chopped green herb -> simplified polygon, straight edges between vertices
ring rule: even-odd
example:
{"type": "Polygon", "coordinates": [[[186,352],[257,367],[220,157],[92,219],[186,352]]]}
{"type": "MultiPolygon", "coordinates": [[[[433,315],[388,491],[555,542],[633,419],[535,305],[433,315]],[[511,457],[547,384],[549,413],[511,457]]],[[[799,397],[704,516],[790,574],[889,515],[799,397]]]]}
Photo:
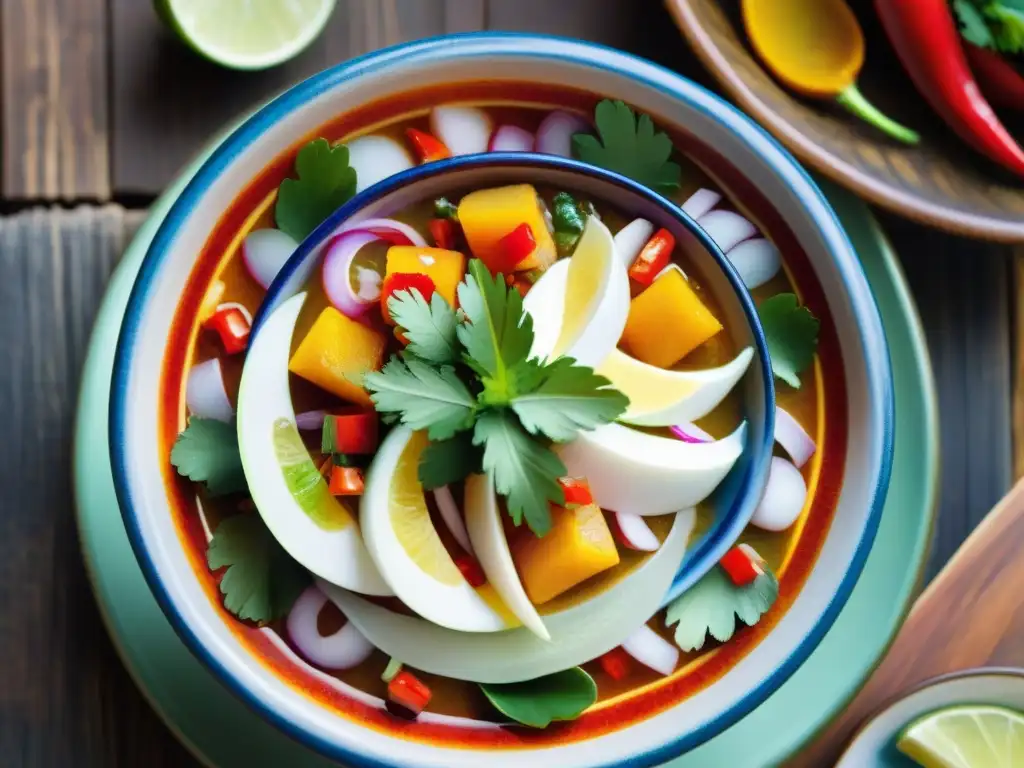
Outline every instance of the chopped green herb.
{"type": "Polygon", "coordinates": [[[494,707],[505,716],[520,724],[536,728],[544,728],[554,721],[570,721],[577,718],[597,701],[597,687],[593,679],[581,668],[576,667],[533,680],[509,684],[480,684],[480,688],[494,707]]]}
{"type": "Polygon", "coordinates": [[[458,221],[458,209],[456,205],[451,202],[445,197],[441,197],[435,200],[434,207],[434,213],[435,217],[454,221],[458,221]]]}
{"type": "Polygon", "coordinates": [[[426,429],[431,440],[441,441],[472,425],[476,407],[475,399],[450,366],[432,367],[428,362],[407,354],[404,358],[394,357],[378,372],[367,373],[363,380],[378,411],[393,420],[397,417],[407,426],[415,430],[426,429]]]}
{"type": "Polygon", "coordinates": [[[559,255],[564,256],[571,254],[575,247],[585,227],[585,217],[575,199],[568,192],[558,192],[552,200],[552,223],[554,231],[553,236],[559,255]]]}
{"type": "Polygon", "coordinates": [[[459,350],[456,329],[457,322],[456,313],[442,296],[434,291],[428,304],[419,291],[399,290],[388,299],[388,311],[397,324],[403,328],[408,342],[407,351],[428,362],[438,364],[455,364],[459,359],[459,350]]]}
{"type": "Polygon", "coordinates": [[[239,514],[221,521],[210,542],[207,555],[208,566],[211,571],[227,568],[219,584],[225,607],[240,619],[265,624],[285,616],[303,590],[310,582],[309,574],[281,548],[258,514],[239,514]]]}
{"type": "Polygon", "coordinates": [[[317,138],[298,151],[295,167],[297,179],[285,179],[280,185],[275,211],[275,218],[279,229],[300,242],[322,223],[326,218],[355,194],[356,184],[356,170],[350,167],[348,149],[343,145],[332,148],[325,138],[317,138]]]}
{"type": "Polygon", "coordinates": [[[960,31],[965,40],[979,47],[990,48],[995,48],[995,40],[982,13],[971,0],[953,0],[953,7],[959,26],[960,31]]]}
{"type": "Polygon", "coordinates": [[[595,120],[600,139],[589,134],[576,134],[573,138],[573,151],[579,160],[614,171],[661,192],[673,192],[679,189],[681,171],[680,166],[670,160],[674,150],[671,140],[664,132],[656,132],[651,117],[645,114],[637,115],[622,101],[602,100],[595,109],[595,120]]]}
{"type": "Polygon", "coordinates": [[[247,485],[238,448],[237,433],[234,425],[211,419],[192,418],[184,431],[179,434],[172,449],[170,459],[179,474],[195,482],[203,482],[211,497],[246,491],[247,485]]]}
{"type": "Polygon", "coordinates": [[[425,489],[430,490],[461,481],[472,474],[481,472],[482,453],[479,447],[474,445],[471,431],[463,431],[446,440],[429,442],[421,455],[418,473],[420,481],[425,489]]]}
{"type": "Polygon", "coordinates": [[[961,34],[967,41],[977,46],[992,49],[1011,55],[1024,52],[1024,0],[953,0],[952,4],[961,34]]]}
{"type": "Polygon", "coordinates": [[[799,374],[811,364],[816,350],[820,323],[806,307],[799,306],[796,296],[791,293],[782,293],[766,300],[757,308],[766,339],[774,375],[796,389],[800,387],[799,374]]]}

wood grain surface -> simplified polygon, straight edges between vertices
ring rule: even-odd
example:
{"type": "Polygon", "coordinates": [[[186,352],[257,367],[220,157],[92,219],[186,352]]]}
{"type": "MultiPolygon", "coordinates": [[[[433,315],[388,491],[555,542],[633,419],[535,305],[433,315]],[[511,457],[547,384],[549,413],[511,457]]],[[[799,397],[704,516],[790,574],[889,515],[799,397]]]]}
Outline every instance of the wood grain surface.
{"type": "Polygon", "coordinates": [[[883,703],[933,676],[980,666],[1024,666],[1024,606],[1019,595],[1024,579],[1024,559],[1019,555],[1024,537],[1024,479],[993,510],[920,597],[885,658],[867,684],[842,715],[813,747],[792,763],[793,767],[819,768],[833,764],[859,724],[883,703]]]}

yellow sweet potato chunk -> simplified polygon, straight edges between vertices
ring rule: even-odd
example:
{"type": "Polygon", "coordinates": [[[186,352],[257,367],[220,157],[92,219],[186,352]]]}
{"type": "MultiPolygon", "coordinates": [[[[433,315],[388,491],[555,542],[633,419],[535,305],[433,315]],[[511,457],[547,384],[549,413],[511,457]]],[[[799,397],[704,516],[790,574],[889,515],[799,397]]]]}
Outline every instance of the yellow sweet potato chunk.
{"type": "Polygon", "coordinates": [[[395,273],[419,273],[430,277],[434,283],[436,291],[454,308],[457,304],[457,287],[466,272],[466,258],[461,252],[431,247],[405,246],[393,246],[388,249],[386,260],[386,270],[385,279],[395,273]]]}
{"type": "Polygon", "coordinates": [[[515,271],[550,267],[557,257],[556,249],[541,208],[539,198],[534,186],[527,184],[473,191],[463,197],[458,207],[458,218],[473,256],[480,259],[493,271],[505,271],[502,266],[506,260],[499,244],[502,238],[524,223],[529,225],[536,243],[534,251],[515,265],[515,271]]]}

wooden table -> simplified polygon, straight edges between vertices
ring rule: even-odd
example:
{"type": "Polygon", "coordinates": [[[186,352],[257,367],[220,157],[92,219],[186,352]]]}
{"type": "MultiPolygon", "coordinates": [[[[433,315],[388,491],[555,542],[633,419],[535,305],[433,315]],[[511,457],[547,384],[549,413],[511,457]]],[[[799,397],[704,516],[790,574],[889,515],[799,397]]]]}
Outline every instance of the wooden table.
{"type": "MultiPolygon", "coordinates": [[[[0,485],[4,490],[0,521],[0,764],[24,768],[194,765],[130,683],[101,627],[77,550],[69,487],[70,433],[77,381],[90,326],[107,278],[142,210],[208,137],[235,115],[313,71],[384,45],[446,32],[486,29],[517,29],[584,37],[647,56],[710,85],[657,2],[632,0],[341,0],[325,35],[299,59],[273,72],[229,73],[197,58],[163,32],[145,0],[0,0],[0,53],[2,60],[0,215],[0,360],[0,406],[9,426],[0,464],[0,485]]],[[[1009,249],[950,238],[882,214],[884,226],[900,252],[926,327],[940,393],[943,443],[942,505],[930,573],[938,569],[1024,470],[1024,459],[1012,425],[1024,424],[1024,414],[1011,409],[1013,384],[1022,363],[1013,343],[1024,331],[1012,308],[1024,285],[1024,269],[1009,249]]],[[[990,529],[986,541],[998,540],[1004,560],[981,558],[990,568],[1011,560],[1024,536],[1019,500],[990,529]]],[[[956,663],[993,660],[1023,664],[1024,648],[996,634],[1012,630],[1003,622],[985,637],[999,653],[951,656],[956,663]]],[[[1008,611],[1020,613],[1015,591],[1002,591],[1008,611]]]]}

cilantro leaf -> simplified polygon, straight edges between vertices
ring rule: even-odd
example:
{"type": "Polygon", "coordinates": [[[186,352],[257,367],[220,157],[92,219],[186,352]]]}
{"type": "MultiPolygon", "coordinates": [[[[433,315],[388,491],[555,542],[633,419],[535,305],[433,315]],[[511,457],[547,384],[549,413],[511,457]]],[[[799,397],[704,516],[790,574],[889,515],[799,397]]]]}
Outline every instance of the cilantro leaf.
{"type": "Polygon", "coordinates": [[[275,217],[278,227],[297,241],[301,242],[333,212],[355,194],[356,184],[356,171],[349,166],[349,149],[343,145],[332,148],[325,138],[317,138],[298,151],[295,167],[298,179],[285,179],[280,185],[275,211],[275,217]]]}
{"type": "Polygon", "coordinates": [[[191,418],[185,430],[177,436],[169,458],[179,474],[195,482],[203,482],[210,496],[219,496],[248,490],[238,447],[237,434],[234,425],[211,419],[191,418]]]}
{"type": "Polygon", "coordinates": [[[999,0],[986,3],[983,10],[985,17],[990,21],[989,26],[994,38],[997,49],[1002,53],[1016,54],[1024,51],[1024,9],[1012,7],[1010,0],[999,0]]]}
{"type": "Polygon", "coordinates": [[[680,166],[670,160],[673,150],[672,142],[664,132],[656,132],[651,118],[644,114],[637,117],[633,110],[621,101],[606,100],[600,101],[595,110],[595,120],[601,141],[589,134],[575,134],[572,143],[575,156],[582,161],[614,171],[661,192],[673,192],[679,189],[681,171],[680,166]]]}
{"type": "Polygon", "coordinates": [[[473,443],[472,432],[461,432],[446,440],[430,442],[422,452],[418,472],[420,481],[424,488],[430,490],[461,481],[470,474],[479,473],[481,469],[481,449],[473,443]]]}
{"type": "Polygon", "coordinates": [[[217,527],[208,548],[207,561],[211,571],[227,568],[220,582],[225,607],[240,619],[265,624],[286,615],[300,594],[310,582],[309,574],[283,550],[257,514],[240,514],[223,520],[217,527]]]}
{"type": "Polygon", "coordinates": [[[800,387],[799,374],[811,364],[816,350],[820,323],[806,307],[799,306],[795,295],[791,293],[782,293],[766,300],[757,308],[766,339],[774,375],[796,389],[800,387]]]}
{"type": "Polygon", "coordinates": [[[388,300],[388,309],[391,316],[403,331],[408,341],[407,351],[432,364],[454,364],[459,360],[456,331],[457,320],[455,312],[443,297],[437,292],[433,292],[429,305],[419,291],[401,290],[394,293],[388,300]]]}
{"type": "Polygon", "coordinates": [[[480,684],[481,690],[496,709],[511,720],[535,728],[545,728],[553,721],[571,721],[577,718],[597,700],[597,687],[593,679],[579,666],[532,680],[508,684],[480,684]]]}
{"type": "Polygon", "coordinates": [[[514,398],[510,404],[526,430],[533,434],[542,434],[554,441],[567,441],[573,439],[580,430],[590,430],[600,425],[612,422],[625,411],[629,403],[625,395],[610,386],[610,381],[587,367],[576,365],[574,359],[562,357],[543,368],[543,378],[535,389],[514,398]]]}
{"type": "Polygon", "coordinates": [[[502,409],[483,412],[477,420],[473,435],[473,443],[484,448],[482,463],[483,470],[492,474],[497,492],[506,498],[508,511],[514,523],[518,526],[525,520],[536,537],[544,536],[551,528],[550,503],[564,504],[564,493],[556,481],[566,474],[566,468],[557,455],[547,446],[530,437],[510,412],[502,409]]]}
{"type": "Polygon", "coordinates": [[[953,0],[953,8],[962,37],[969,42],[979,47],[990,48],[995,47],[995,41],[982,13],[971,0],[953,0]]]}
{"type": "Polygon", "coordinates": [[[472,260],[465,280],[458,287],[459,304],[468,321],[457,326],[457,336],[467,353],[466,362],[476,373],[485,379],[484,386],[494,395],[493,404],[507,402],[513,397],[509,369],[527,358],[533,342],[532,317],[524,311],[522,297],[517,290],[506,285],[501,276],[494,277],[480,260],[472,260]]]}
{"type": "Polygon", "coordinates": [[[741,587],[735,586],[721,567],[715,566],[704,577],[669,605],[666,610],[666,627],[677,624],[675,631],[675,642],[683,651],[694,651],[703,648],[709,635],[719,642],[726,642],[735,634],[737,618],[749,627],[755,625],[774,603],[778,596],[779,585],[775,575],[767,570],[751,583],[741,587]]]}
{"type": "Polygon", "coordinates": [[[363,378],[363,385],[369,391],[378,413],[399,415],[402,423],[415,430],[426,429],[431,440],[444,440],[471,425],[475,412],[475,400],[465,385],[457,376],[454,368],[448,366],[434,367],[411,354],[403,359],[394,356],[381,370],[367,373],[363,378]]]}

